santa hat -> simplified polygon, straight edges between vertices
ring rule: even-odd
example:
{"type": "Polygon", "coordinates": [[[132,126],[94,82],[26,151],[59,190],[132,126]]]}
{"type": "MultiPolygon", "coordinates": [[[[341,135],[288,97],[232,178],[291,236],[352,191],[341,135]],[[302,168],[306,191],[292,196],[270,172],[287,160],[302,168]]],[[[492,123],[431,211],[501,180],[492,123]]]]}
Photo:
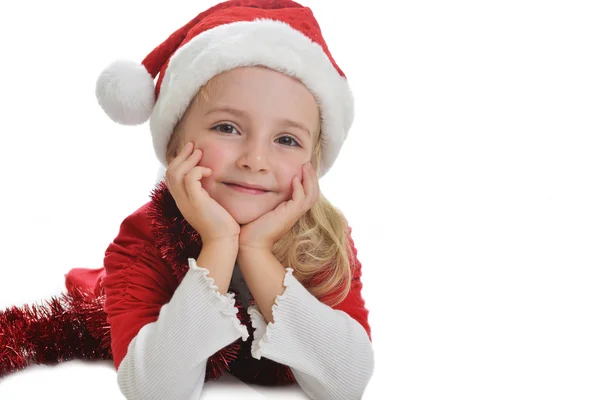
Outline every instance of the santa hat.
{"type": "Polygon", "coordinates": [[[323,176],[334,163],[353,121],[354,109],[353,97],[344,73],[333,59],[311,10],[295,2],[287,0],[233,0],[221,3],[201,13],[158,46],[140,64],[130,61],[116,61],[105,69],[98,78],[96,92],[98,102],[111,119],[124,125],[139,125],[150,119],[150,128],[155,153],[162,166],[167,169],[166,149],[173,130],[199,89],[214,76],[237,67],[250,66],[264,66],[299,79],[314,95],[320,107],[322,123],[322,149],[319,177],[323,176]],[[155,87],[154,78],[160,73],[155,87]]]}

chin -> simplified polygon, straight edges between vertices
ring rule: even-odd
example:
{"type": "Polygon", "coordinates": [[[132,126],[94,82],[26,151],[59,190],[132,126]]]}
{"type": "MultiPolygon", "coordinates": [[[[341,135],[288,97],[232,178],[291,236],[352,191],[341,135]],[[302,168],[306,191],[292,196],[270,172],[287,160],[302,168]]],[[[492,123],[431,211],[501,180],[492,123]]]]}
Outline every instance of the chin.
{"type": "Polygon", "coordinates": [[[250,223],[259,218],[257,217],[247,217],[246,216],[239,218],[235,218],[236,222],[240,225],[245,225],[250,223]]]}
{"type": "Polygon", "coordinates": [[[260,210],[247,210],[249,209],[241,210],[235,206],[233,209],[226,209],[232,216],[238,224],[243,225],[247,224],[257,219],[269,211],[264,209],[260,210]]]}

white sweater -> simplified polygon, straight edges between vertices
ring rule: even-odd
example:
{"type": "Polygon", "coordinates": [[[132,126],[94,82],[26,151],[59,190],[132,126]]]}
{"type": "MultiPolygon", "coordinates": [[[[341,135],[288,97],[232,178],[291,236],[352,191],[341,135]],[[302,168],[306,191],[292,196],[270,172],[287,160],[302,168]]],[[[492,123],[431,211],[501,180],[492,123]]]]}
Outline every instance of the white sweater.
{"type": "MultiPolygon", "coordinates": [[[[162,306],[157,320],[144,326],[130,343],[127,352],[118,369],[117,380],[121,391],[128,400],[182,400],[199,399],[204,384],[207,361],[210,356],[240,338],[246,342],[249,335],[248,328],[239,321],[233,292],[223,296],[218,292],[213,279],[207,276],[209,271],[196,265],[195,259],[188,258],[189,270],[167,304],[162,306]]],[[[287,268],[284,280],[285,292],[277,297],[273,306],[273,323],[268,324],[255,305],[248,307],[249,292],[237,264],[233,272],[231,285],[239,294],[242,305],[247,309],[255,332],[251,350],[252,356],[257,359],[264,357],[288,366],[302,390],[313,400],[337,399],[344,400],[360,399],[373,373],[374,361],[372,346],[365,329],[346,313],[323,304],[307,290],[292,274],[293,269],[287,268]]]]}

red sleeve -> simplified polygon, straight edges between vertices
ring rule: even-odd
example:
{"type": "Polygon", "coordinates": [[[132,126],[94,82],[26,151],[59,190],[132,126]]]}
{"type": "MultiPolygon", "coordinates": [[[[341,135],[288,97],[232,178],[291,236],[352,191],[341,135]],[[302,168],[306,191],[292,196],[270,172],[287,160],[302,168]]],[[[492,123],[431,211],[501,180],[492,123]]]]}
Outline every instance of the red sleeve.
{"type": "Polygon", "coordinates": [[[361,280],[362,272],[362,266],[357,256],[357,251],[355,247],[354,242],[351,236],[351,228],[348,228],[347,238],[348,240],[350,250],[348,255],[353,273],[352,278],[350,291],[343,301],[339,304],[332,307],[334,309],[344,311],[363,326],[369,337],[372,343],[370,324],[369,326],[368,319],[369,311],[365,306],[365,302],[362,296],[362,290],[363,284],[361,280]]]}
{"type": "Polygon", "coordinates": [[[143,326],[157,320],[162,306],[169,302],[177,286],[177,282],[170,269],[166,266],[151,239],[146,218],[143,212],[138,211],[125,219],[121,225],[119,234],[109,246],[105,253],[104,264],[106,275],[102,282],[106,297],[104,308],[111,333],[111,343],[114,364],[117,369],[127,352],[129,344],[143,326]]]}

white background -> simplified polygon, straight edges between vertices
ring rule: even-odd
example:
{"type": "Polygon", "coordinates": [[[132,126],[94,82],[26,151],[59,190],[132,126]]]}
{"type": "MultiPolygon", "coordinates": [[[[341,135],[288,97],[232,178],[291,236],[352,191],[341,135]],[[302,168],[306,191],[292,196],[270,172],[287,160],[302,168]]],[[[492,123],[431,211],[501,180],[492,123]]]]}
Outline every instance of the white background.
{"type": "MultiPolygon", "coordinates": [[[[600,13],[594,1],[421,1],[417,2],[304,0],[314,10],[333,55],[347,75],[356,96],[356,121],[334,168],[320,181],[322,191],[350,220],[363,268],[364,296],[370,312],[376,367],[363,399],[600,399],[600,272],[600,24],[600,13]]],[[[0,112],[2,129],[0,167],[4,171],[0,199],[0,308],[46,299],[64,290],[64,274],[74,267],[98,268],[122,220],[148,200],[157,172],[148,126],[122,127],[112,122],[97,105],[94,92],[97,74],[111,61],[122,58],[140,61],[170,34],[216,1],[143,2],[106,0],[95,2],[59,1],[0,2],[0,112]]],[[[64,398],[120,399],[113,363],[72,361],[53,367],[35,366],[0,380],[0,399],[64,398]]],[[[305,398],[300,390],[281,391],[225,382],[209,382],[202,398],[305,398]]]]}

